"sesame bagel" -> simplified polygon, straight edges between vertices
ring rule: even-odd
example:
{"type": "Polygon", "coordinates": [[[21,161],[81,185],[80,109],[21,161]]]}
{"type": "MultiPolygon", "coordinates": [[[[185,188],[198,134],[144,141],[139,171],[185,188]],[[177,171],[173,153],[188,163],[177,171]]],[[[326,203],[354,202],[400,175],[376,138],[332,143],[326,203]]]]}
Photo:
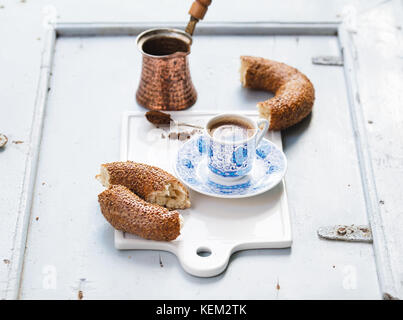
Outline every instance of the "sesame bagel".
{"type": "Polygon", "coordinates": [[[131,161],[124,162],[114,162],[101,165],[101,170],[97,178],[103,185],[108,188],[112,185],[122,185],[128,188],[133,192],[146,201],[163,206],[169,209],[182,209],[189,208],[191,204],[189,198],[189,192],[178,179],[162,169],[157,167],[131,161]]]}
{"type": "Polygon", "coordinates": [[[314,87],[308,78],[302,73],[296,69],[283,63],[278,62],[258,57],[245,56],[241,56],[241,69],[240,69],[242,85],[247,88],[266,90],[275,93],[274,97],[257,104],[260,116],[269,120],[269,130],[281,130],[289,127],[299,122],[307,116],[311,111],[314,103],[315,95],[314,87]]]}
{"type": "Polygon", "coordinates": [[[127,188],[121,185],[113,185],[98,195],[98,199],[102,213],[108,222],[116,229],[125,232],[137,235],[145,239],[161,241],[170,241],[175,239],[179,236],[182,220],[180,214],[176,211],[171,211],[158,205],[152,204],[145,201],[132,192],[127,188]]]}

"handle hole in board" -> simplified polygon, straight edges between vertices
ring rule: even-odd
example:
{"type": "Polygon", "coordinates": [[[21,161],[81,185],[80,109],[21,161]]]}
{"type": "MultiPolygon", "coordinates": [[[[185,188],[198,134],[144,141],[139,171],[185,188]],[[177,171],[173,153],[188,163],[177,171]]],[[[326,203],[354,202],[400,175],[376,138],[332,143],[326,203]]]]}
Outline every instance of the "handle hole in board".
{"type": "Polygon", "coordinates": [[[199,247],[201,248],[198,248],[196,252],[198,256],[203,257],[207,257],[211,255],[212,251],[208,248],[204,247],[199,247]]]}

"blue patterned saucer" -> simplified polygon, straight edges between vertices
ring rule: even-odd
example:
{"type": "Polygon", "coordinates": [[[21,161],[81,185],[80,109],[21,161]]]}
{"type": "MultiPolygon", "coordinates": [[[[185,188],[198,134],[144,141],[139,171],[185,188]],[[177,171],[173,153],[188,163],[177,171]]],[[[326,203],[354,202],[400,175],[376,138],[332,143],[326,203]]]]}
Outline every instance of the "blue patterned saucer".
{"type": "Polygon", "coordinates": [[[203,136],[196,136],[181,146],[178,151],[174,164],[174,169],[177,177],[186,185],[190,188],[205,195],[222,198],[241,198],[254,196],[269,190],[274,187],[281,181],[285,174],[287,166],[287,161],[283,152],[274,144],[263,138],[260,144],[256,151],[256,158],[251,172],[245,177],[231,183],[222,184],[214,179],[207,166],[206,146],[206,142],[203,136]]]}

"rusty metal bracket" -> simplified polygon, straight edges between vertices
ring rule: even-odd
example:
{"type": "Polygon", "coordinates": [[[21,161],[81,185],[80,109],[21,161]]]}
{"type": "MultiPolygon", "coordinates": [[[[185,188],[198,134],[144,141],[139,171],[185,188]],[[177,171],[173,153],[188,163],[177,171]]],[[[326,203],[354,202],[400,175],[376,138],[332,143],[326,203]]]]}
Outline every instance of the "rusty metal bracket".
{"type": "Polygon", "coordinates": [[[338,225],[334,226],[330,226],[320,227],[317,231],[317,233],[320,238],[331,240],[349,241],[352,242],[364,242],[371,243],[373,242],[372,233],[370,227],[366,225],[357,225],[359,226],[352,225],[348,226],[346,225],[338,225]]]}

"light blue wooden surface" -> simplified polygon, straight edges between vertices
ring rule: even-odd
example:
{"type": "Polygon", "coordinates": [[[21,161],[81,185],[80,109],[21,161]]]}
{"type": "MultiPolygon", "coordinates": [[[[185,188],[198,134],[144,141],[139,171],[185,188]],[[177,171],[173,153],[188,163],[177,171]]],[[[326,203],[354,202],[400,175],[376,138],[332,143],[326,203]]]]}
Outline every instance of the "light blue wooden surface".
{"type": "MultiPolygon", "coordinates": [[[[54,76],[47,115],[24,268],[20,291],[10,287],[17,282],[12,272],[15,226],[18,220],[24,169],[30,141],[30,132],[43,37],[42,12],[45,1],[26,2],[4,1],[0,10],[0,25],[14,26],[14,33],[7,32],[7,28],[0,28],[3,44],[0,50],[0,83],[2,87],[0,129],[10,140],[6,149],[0,152],[0,188],[5,191],[0,196],[1,223],[0,228],[0,297],[13,299],[12,293],[19,292],[21,298],[77,298],[77,292],[82,288],[85,298],[332,298],[380,298],[372,249],[371,245],[322,242],[316,238],[315,231],[318,226],[335,223],[366,223],[366,218],[358,169],[349,139],[352,135],[347,117],[342,75],[334,68],[331,77],[323,77],[320,67],[305,66],[313,54],[338,54],[336,42],[332,39],[323,42],[315,38],[302,40],[293,38],[282,41],[268,40],[271,57],[297,66],[314,78],[321,107],[309,121],[286,132],[284,140],[287,155],[296,165],[290,167],[287,184],[293,215],[295,242],[292,250],[254,251],[236,254],[229,269],[224,275],[203,281],[184,274],[173,256],[166,253],[134,252],[129,254],[113,250],[111,231],[100,216],[95,198],[100,188],[92,178],[100,162],[115,160],[119,154],[120,111],[134,109],[132,92],[137,80],[133,75],[139,67],[132,39],[64,39],[58,43],[54,76]],[[318,178],[307,180],[300,170],[307,155],[318,162],[316,167],[309,168],[318,178]],[[100,87],[111,91],[99,101],[96,94],[100,87]],[[335,85],[331,99],[327,86],[330,82],[335,85]],[[111,84],[109,76],[116,73],[122,74],[111,84]],[[355,288],[349,282],[354,274],[358,277],[355,288]],[[66,197],[79,200],[63,206],[66,197]],[[154,290],[156,282],[163,283],[162,290],[154,290]],[[94,114],[88,105],[103,111],[94,114]],[[159,256],[165,263],[163,269],[159,263],[159,256]],[[56,288],[51,278],[56,274],[56,288]],[[278,281],[282,289],[275,289],[278,281]],[[12,140],[25,142],[17,145],[12,140]],[[178,288],[172,296],[172,287],[178,288]],[[87,127],[91,120],[95,126],[87,127]],[[254,273],[249,269],[252,262],[254,273]],[[78,129],[88,128],[84,133],[78,129]],[[78,81],[88,86],[77,85],[78,81]],[[339,135],[337,129],[345,131],[339,135]]],[[[361,59],[370,64],[369,43],[374,42],[372,55],[389,61],[389,74],[394,74],[399,50],[393,51],[393,59],[385,53],[402,35],[394,19],[396,1],[374,8],[379,1],[335,1],[331,3],[320,1],[305,1],[302,8],[299,1],[286,1],[274,4],[252,0],[248,6],[232,1],[232,10],[226,10],[228,3],[217,1],[208,13],[206,21],[338,21],[348,5],[359,13],[358,34],[365,34],[358,49],[361,59]],[[376,13],[382,13],[382,24],[377,26],[376,13]],[[375,40],[368,31],[364,31],[369,25],[377,36],[375,40]]],[[[95,2],[53,1],[61,20],[69,21],[184,21],[188,5],[186,1],[95,2]]],[[[381,155],[389,155],[387,162],[375,160],[377,182],[382,196],[388,199],[383,209],[398,217],[399,197],[390,183],[401,171],[397,149],[387,148],[381,155]]],[[[370,102],[367,113],[380,119],[370,130],[371,142],[377,150],[385,146],[381,141],[399,135],[399,122],[388,127],[392,114],[399,119],[398,109],[393,109],[401,100],[391,98],[385,106],[391,111],[380,116],[370,102]]],[[[379,84],[371,78],[371,69],[362,68],[360,76],[365,84],[363,100],[369,102],[379,84]]],[[[195,43],[194,52],[209,52],[215,40],[195,43]]],[[[192,58],[192,69],[199,69],[210,60],[192,58]]],[[[389,240],[396,258],[401,248],[392,234],[389,240]]],[[[394,258],[394,274],[401,277],[401,260],[394,258]]],[[[225,96],[204,95],[214,104],[225,96]]],[[[198,81],[208,88],[205,76],[200,75],[198,81]]],[[[402,76],[396,73],[393,79],[398,84],[402,76]]],[[[387,75],[375,65],[376,74],[387,75]]],[[[397,233],[401,224],[395,223],[397,233]]],[[[394,89],[387,95],[394,97],[394,89]]]]}

